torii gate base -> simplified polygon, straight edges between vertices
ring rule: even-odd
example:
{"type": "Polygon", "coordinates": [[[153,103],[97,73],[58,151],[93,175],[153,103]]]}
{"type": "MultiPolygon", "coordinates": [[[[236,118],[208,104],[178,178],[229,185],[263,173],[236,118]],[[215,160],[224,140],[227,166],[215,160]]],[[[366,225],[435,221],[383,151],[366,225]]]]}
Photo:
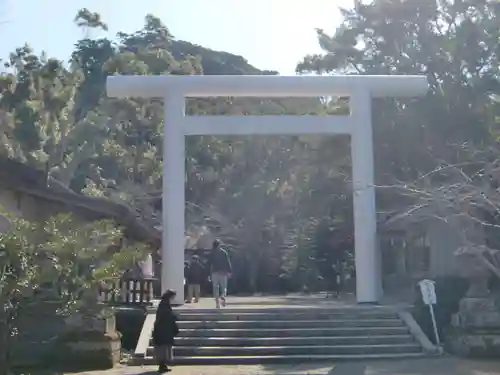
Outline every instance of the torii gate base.
{"type": "Polygon", "coordinates": [[[185,231],[185,135],[320,134],[347,134],[351,136],[351,151],[354,194],[356,293],[358,303],[378,303],[382,293],[380,260],[376,238],[376,216],[373,162],[373,147],[371,115],[371,101],[373,97],[412,97],[426,95],[428,84],[425,76],[337,76],[108,76],[107,93],[112,97],[164,97],[165,108],[163,202],[162,291],[171,288],[178,292],[175,304],[183,304],[183,272],[185,231]],[[350,114],[346,116],[185,116],[185,97],[241,96],[250,97],[315,97],[335,96],[350,96],[350,114]]]}

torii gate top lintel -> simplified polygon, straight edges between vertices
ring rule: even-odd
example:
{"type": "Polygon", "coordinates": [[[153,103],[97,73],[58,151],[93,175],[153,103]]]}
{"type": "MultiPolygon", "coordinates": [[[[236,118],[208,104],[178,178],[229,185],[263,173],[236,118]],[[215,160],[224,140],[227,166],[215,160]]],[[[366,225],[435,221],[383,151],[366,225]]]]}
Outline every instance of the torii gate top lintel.
{"type": "Polygon", "coordinates": [[[107,80],[107,94],[111,97],[164,97],[170,93],[174,93],[186,97],[233,96],[258,97],[308,97],[331,96],[349,96],[356,92],[361,91],[369,92],[372,97],[415,97],[425,95],[428,89],[427,77],[422,75],[342,75],[320,76],[280,76],[246,75],[205,75],[193,76],[185,75],[125,76],[110,76],[107,80]]]}

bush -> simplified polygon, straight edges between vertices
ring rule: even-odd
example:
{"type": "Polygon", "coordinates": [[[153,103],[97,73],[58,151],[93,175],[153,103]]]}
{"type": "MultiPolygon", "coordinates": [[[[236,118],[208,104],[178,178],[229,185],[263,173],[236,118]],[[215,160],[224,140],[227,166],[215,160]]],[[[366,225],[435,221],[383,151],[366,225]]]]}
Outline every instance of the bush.
{"type": "Polygon", "coordinates": [[[115,314],[116,318],[116,329],[121,335],[121,340],[122,348],[126,350],[135,350],[147,313],[144,308],[137,308],[132,307],[128,308],[123,308],[117,309],[115,314]]]}
{"type": "MultiPolygon", "coordinates": [[[[441,339],[449,326],[450,326],[452,315],[458,312],[459,302],[465,295],[469,286],[467,279],[455,276],[448,276],[434,279],[435,283],[437,303],[434,307],[435,316],[439,334],[441,339]]],[[[433,329],[432,322],[428,306],[423,303],[420,291],[419,289],[416,295],[418,295],[413,312],[414,318],[431,341],[435,343],[435,337],[433,329]]]]}

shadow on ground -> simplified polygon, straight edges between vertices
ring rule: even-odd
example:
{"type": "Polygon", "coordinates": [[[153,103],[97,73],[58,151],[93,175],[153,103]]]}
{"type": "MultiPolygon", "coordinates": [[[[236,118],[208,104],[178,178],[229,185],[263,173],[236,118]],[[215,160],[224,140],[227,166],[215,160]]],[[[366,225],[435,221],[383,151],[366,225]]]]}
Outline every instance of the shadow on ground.
{"type": "Polygon", "coordinates": [[[325,369],[326,365],[314,364],[299,366],[294,366],[294,368],[287,369],[280,366],[264,366],[261,374],[278,375],[296,375],[301,374],[320,375],[500,375],[500,360],[495,362],[489,361],[472,361],[462,360],[450,357],[415,359],[400,361],[381,361],[359,362],[355,363],[351,362],[346,362],[330,365],[325,369]]]}
{"type": "MultiPolygon", "coordinates": [[[[313,363],[281,365],[263,365],[233,366],[229,365],[217,366],[175,366],[171,374],[178,375],[307,375],[500,375],[500,360],[495,362],[461,360],[450,357],[442,357],[440,358],[428,358],[399,361],[344,362],[335,364],[329,363],[313,363]]],[[[156,367],[152,366],[142,367],[135,367],[121,366],[114,369],[105,371],[82,372],[77,375],[156,375],[156,367]]],[[[64,375],[60,373],[48,372],[42,375],[64,375]]],[[[29,372],[29,374],[42,374],[42,372],[29,372]]]]}

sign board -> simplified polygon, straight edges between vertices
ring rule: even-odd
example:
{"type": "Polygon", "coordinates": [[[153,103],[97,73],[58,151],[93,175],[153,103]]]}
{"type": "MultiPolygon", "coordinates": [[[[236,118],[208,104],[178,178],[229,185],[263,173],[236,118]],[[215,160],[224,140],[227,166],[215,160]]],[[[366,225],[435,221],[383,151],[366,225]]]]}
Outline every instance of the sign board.
{"type": "Polygon", "coordinates": [[[428,305],[433,327],[436,343],[439,349],[441,347],[439,334],[434,312],[434,306],[437,302],[437,298],[435,290],[435,282],[428,279],[424,279],[418,283],[421,291],[422,297],[424,304],[428,305]]]}
{"type": "Polygon", "coordinates": [[[437,298],[435,290],[435,285],[434,281],[426,279],[425,279],[419,282],[419,284],[420,289],[422,296],[422,297],[424,304],[429,305],[435,305],[437,302],[437,298]]]}

